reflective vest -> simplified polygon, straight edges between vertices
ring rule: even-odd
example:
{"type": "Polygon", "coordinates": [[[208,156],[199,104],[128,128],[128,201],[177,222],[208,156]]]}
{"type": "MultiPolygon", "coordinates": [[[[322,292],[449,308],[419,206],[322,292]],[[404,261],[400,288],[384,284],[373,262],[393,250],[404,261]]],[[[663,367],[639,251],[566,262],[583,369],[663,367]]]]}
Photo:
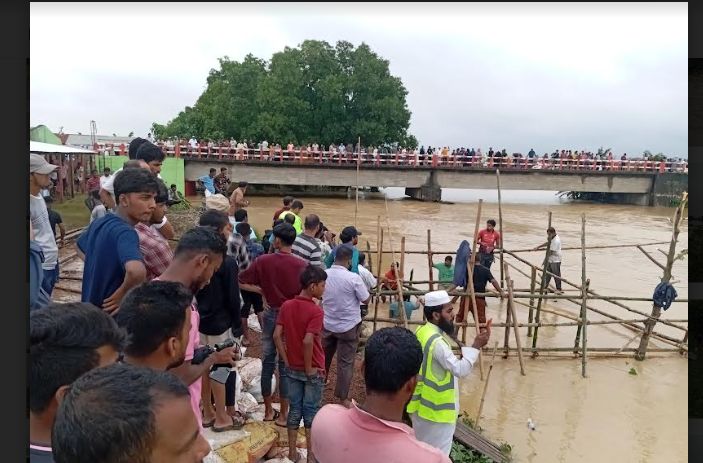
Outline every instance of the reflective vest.
{"type": "Polygon", "coordinates": [[[431,323],[427,323],[416,330],[416,335],[422,347],[423,353],[423,360],[415,389],[407,408],[409,414],[414,413],[426,420],[439,423],[455,423],[457,418],[456,403],[453,374],[446,369],[441,377],[435,376],[432,369],[434,348],[439,341],[449,345],[440,332],[438,332],[436,326],[431,323]]]}

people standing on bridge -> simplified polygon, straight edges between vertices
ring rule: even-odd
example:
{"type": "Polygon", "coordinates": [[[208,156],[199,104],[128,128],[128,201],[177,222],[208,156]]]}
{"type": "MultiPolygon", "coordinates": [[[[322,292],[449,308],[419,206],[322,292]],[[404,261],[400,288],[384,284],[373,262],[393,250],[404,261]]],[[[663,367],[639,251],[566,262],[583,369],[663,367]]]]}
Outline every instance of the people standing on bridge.
{"type": "Polygon", "coordinates": [[[227,174],[227,167],[222,167],[219,174],[215,177],[214,182],[215,192],[223,195],[226,195],[228,187],[231,182],[227,174]]]}
{"type": "Polygon", "coordinates": [[[287,215],[294,215],[294,221],[293,226],[297,234],[302,234],[303,230],[302,220],[299,215],[301,210],[303,209],[303,205],[302,201],[298,200],[294,200],[291,204],[291,208],[287,211],[283,211],[279,216],[279,220],[284,220],[287,215]]]}
{"type": "Polygon", "coordinates": [[[465,346],[457,338],[453,320],[453,308],[449,296],[445,290],[428,292],[425,296],[424,311],[427,322],[415,332],[423,351],[423,358],[414,392],[407,408],[417,439],[439,449],[446,455],[450,453],[459,410],[459,399],[458,378],[468,377],[478,359],[480,350],[490,339],[492,319],[488,321],[485,329],[476,336],[471,347],[465,346]],[[451,350],[450,339],[461,348],[462,357],[460,361],[451,350]]]}
{"type": "MultiPolygon", "coordinates": [[[[534,250],[546,249],[549,243],[548,267],[547,270],[556,276],[554,277],[557,294],[563,294],[560,275],[561,277],[561,272],[560,270],[562,257],[561,248],[561,241],[554,227],[550,227],[547,229],[548,241],[533,249],[534,250]],[[549,239],[551,239],[551,245],[549,240],[549,239]]],[[[546,274],[545,287],[547,287],[553,275],[546,274]]]]}
{"type": "Polygon", "coordinates": [[[245,199],[245,195],[247,190],[248,184],[246,181],[240,181],[237,188],[235,189],[230,197],[230,216],[233,216],[235,212],[245,207],[249,207],[249,201],[245,199]]]}
{"type": "Polygon", "coordinates": [[[495,230],[496,222],[494,219],[488,219],[486,228],[479,232],[477,243],[479,246],[479,261],[481,264],[489,269],[494,261],[494,249],[497,247],[502,247],[501,237],[500,233],[495,230]]]}
{"type": "Polygon", "coordinates": [[[280,215],[284,212],[290,210],[291,203],[295,200],[292,196],[285,196],[282,201],[283,203],[283,207],[275,212],[273,216],[272,222],[274,222],[279,219],[280,215]]]}

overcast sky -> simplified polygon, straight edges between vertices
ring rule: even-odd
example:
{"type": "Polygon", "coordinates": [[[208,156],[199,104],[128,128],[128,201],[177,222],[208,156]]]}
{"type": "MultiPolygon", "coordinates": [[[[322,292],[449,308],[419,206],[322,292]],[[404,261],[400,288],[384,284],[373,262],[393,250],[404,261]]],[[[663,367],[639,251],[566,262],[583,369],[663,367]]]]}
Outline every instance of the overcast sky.
{"type": "Polygon", "coordinates": [[[152,122],[166,123],[187,105],[193,105],[205,87],[207,74],[224,54],[239,61],[248,53],[266,59],[286,46],[296,46],[306,39],[366,43],[390,63],[391,73],[401,78],[409,93],[407,99],[412,114],[410,130],[421,144],[503,148],[524,153],[533,147],[539,154],[559,148],[596,150],[600,146],[613,148],[616,153],[641,154],[644,149],[680,156],[687,156],[688,104],[688,10],[686,4],[472,4],[162,4],[30,3],[30,124],[44,124],[55,131],[90,133],[90,121],[95,119],[99,134],[146,135],[152,122]]]}

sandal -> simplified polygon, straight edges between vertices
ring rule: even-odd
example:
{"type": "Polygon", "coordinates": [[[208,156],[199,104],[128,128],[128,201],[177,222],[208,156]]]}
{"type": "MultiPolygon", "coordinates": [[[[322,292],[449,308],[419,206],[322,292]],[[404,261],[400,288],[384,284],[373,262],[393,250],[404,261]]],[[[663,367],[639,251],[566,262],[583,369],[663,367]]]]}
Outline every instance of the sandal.
{"type": "Polygon", "coordinates": [[[211,421],[207,422],[203,422],[203,428],[210,428],[214,426],[215,421],[214,417],[211,421]]]}
{"type": "Polygon", "coordinates": [[[219,428],[213,425],[212,427],[212,431],[218,433],[234,430],[240,430],[243,426],[244,423],[236,421],[235,422],[235,418],[230,416],[232,420],[232,424],[221,428],[219,428]]]}
{"type": "Polygon", "coordinates": [[[273,412],[273,417],[270,419],[265,419],[262,421],[267,422],[271,422],[276,420],[280,415],[279,411],[274,409],[273,412]]]}

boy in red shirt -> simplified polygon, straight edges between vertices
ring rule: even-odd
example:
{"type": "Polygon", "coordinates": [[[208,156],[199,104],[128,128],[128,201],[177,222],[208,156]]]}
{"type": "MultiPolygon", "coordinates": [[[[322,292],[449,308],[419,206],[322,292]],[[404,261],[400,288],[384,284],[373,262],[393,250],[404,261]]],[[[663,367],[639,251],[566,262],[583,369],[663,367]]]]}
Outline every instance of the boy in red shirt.
{"type": "Polygon", "coordinates": [[[323,326],[323,309],[312,300],[321,298],[325,289],[326,272],[317,266],[308,265],[300,277],[302,292],[293,299],[284,302],[281,307],[273,337],[279,354],[285,365],[288,384],[289,411],[287,422],[290,460],[298,461],[296,446],[298,429],[302,418],[304,423],[308,452],[307,459],[308,463],[314,463],[311,442],[311,428],[313,419],[320,407],[322,392],[324,387],[325,365],[325,357],[321,342],[321,333],[323,326]]]}
{"type": "Polygon", "coordinates": [[[495,248],[502,246],[500,233],[494,230],[496,224],[495,220],[491,219],[487,221],[487,228],[479,232],[477,244],[479,245],[479,252],[480,264],[490,269],[494,259],[493,253],[495,248]]]}

